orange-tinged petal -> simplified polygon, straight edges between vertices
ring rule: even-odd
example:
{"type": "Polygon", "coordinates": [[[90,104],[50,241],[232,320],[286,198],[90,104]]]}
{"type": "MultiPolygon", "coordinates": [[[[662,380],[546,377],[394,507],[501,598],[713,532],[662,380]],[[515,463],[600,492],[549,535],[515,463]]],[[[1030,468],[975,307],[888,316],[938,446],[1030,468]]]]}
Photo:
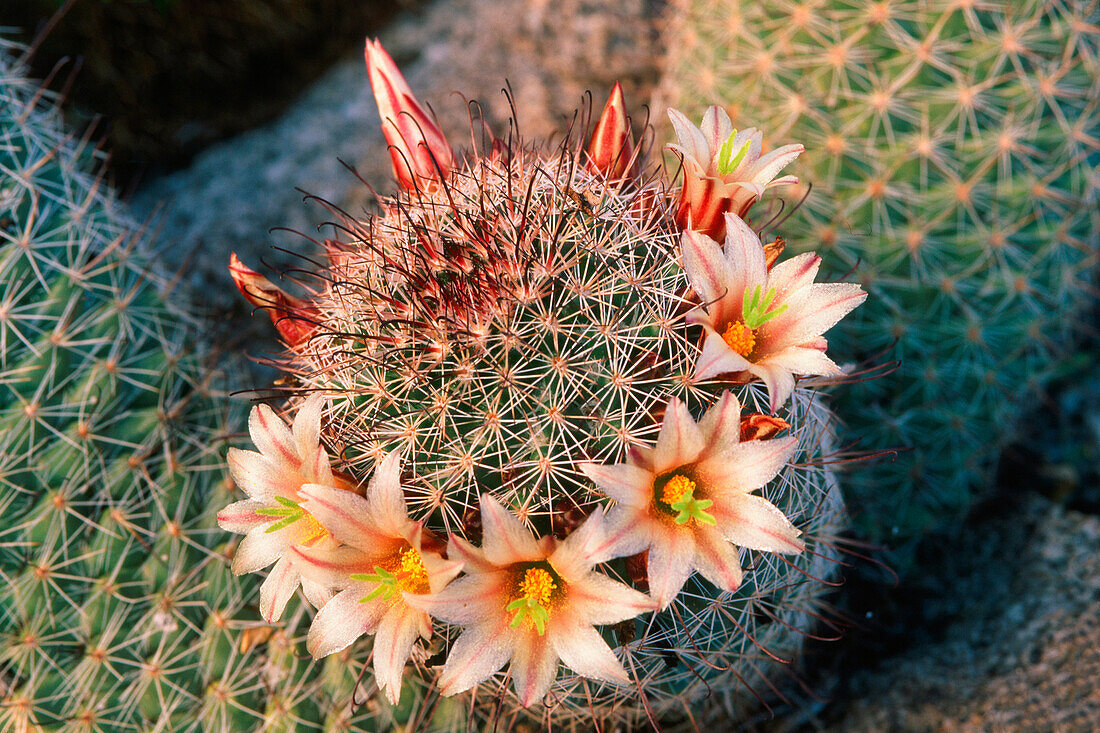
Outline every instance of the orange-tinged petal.
{"type": "Polygon", "coordinates": [[[702,527],[697,529],[695,538],[696,542],[694,566],[707,580],[723,591],[734,591],[740,586],[742,579],[739,555],[735,546],[729,543],[716,527],[702,527]]]}
{"type": "Polygon", "coordinates": [[[720,502],[727,495],[748,493],[763,486],[776,477],[792,456],[797,446],[797,437],[789,436],[785,438],[763,441],[758,440],[741,442],[731,446],[721,453],[709,457],[697,466],[699,477],[707,484],[708,498],[720,502]]]}
{"type": "Polygon", "coordinates": [[[448,696],[462,692],[485,680],[504,666],[512,656],[515,646],[514,635],[509,633],[508,622],[502,617],[499,623],[488,623],[466,628],[448,652],[447,661],[439,680],[441,694],[448,696]]]}
{"type": "Polygon", "coordinates": [[[362,635],[375,631],[383,616],[392,603],[376,600],[360,603],[362,595],[359,589],[354,588],[340,591],[327,603],[323,606],[314,618],[307,637],[307,650],[318,659],[346,648],[362,635]]]}
{"type": "Polygon", "coordinates": [[[653,540],[653,533],[656,522],[650,515],[650,505],[634,506],[619,504],[610,509],[605,520],[604,542],[593,550],[593,559],[597,562],[604,562],[609,559],[637,554],[648,548],[653,540]]]}
{"type": "Polygon", "coordinates": [[[579,624],[562,629],[555,629],[550,635],[556,656],[568,667],[581,676],[619,685],[629,684],[630,680],[626,671],[611,649],[596,630],[592,626],[579,624]]]}
{"type": "Polygon", "coordinates": [[[570,612],[579,620],[589,625],[604,625],[617,623],[656,609],[656,602],[647,595],[598,573],[589,573],[586,577],[570,585],[569,594],[570,612]]]}
{"type": "Polygon", "coordinates": [[[269,624],[279,620],[287,603],[298,587],[300,578],[298,570],[291,559],[284,555],[276,563],[261,586],[259,608],[261,615],[269,624]]]}
{"type": "Polygon", "coordinates": [[[534,629],[522,628],[515,635],[515,648],[511,659],[510,670],[515,691],[522,705],[526,708],[545,697],[556,677],[559,664],[558,656],[546,635],[539,635],[534,629]]]}
{"type": "Polygon", "coordinates": [[[702,454],[708,455],[720,452],[741,441],[741,406],[736,396],[728,391],[724,391],[720,397],[718,402],[709,408],[702,420],[698,423],[699,429],[704,438],[704,446],[702,454]]]}
{"type": "Polygon", "coordinates": [[[716,328],[721,328],[725,322],[739,314],[739,303],[734,302],[733,289],[741,283],[718,242],[703,234],[693,231],[685,231],[681,237],[681,245],[683,268],[695,292],[701,300],[701,304],[689,314],[689,322],[695,323],[704,322],[711,324],[716,328]]]}
{"type": "Polygon", "coordinates": [[[641,467],[629,463],[608,465],[585,462],[577,467],[609,497],[619,503],[638,506],[648,505],[651,499],[654,474],[641,467]]]}
{"type": "Polygon", "coordinates": [[[304,547],[295,547],[291,549],[301,573],[318,584],[330,587],[345,588],[364,584],[351,579],[352,574],[373,573],[378,555],[371,555],[353,547],[318,548],[304,547]]]}
{"type": "Polygon", "coordinates": [[[633,162],[633,138],[626,110],[621,86],[617,81],[596,125],[587,150],[588,158],[587,167],[594,172],[601,173],[610,179],[618,179],[628,174],[633,162]]]}
{"type": "Polygon", "coordinates": [[[297,443],[291,431],[267,404],[259,404],[250,412],[249,421],[250,436],[262,455],[282,469],[292,469],[297,473],[302,459],[298,454],[297,443]]]}
{"type": "Polygon", "coordinates": [[[750,370],[752,363],[733,350],[718,333],[711,328],[706,327],[703,348],[696,362],[693,378],[699,381],[715,378],[721,375],[732,374],[750,370]]]}
{"type": "Polygon", "coordinates": [[[257,509],[267,506],[264,502],[249,499],[233,503],[220,510],[217,515],[217,521],[220,528],[226,531],[242,534],[246,533],[261,524],[268,524],[272,518],[255,513],[257,509]]]}
{"type": "Polygon", "coordinates": [[[388,454],[376,467],[367,489],[367,502],[372,522],[378,531],[392,535],[404,534],[408,531],[410,522],[407,511],[407,505],[400,482],[400,454],[396,451],[388,454]]]}
{"type": "Polygon", "coordinates": [[[669,399],[652,459],[656,475],[693,461],[698,457],[704,446],[703,436],[684,403],[675,397],[669,399]]]}
{"type": "Polygon", "coordinates": [[[373,664],[378,685],[393,705],[397,705],[400,696],[402,675],[416,639],[419,635],[420,619],[424,614],[401,603],[395,603],[383,617],[376,632],[373,647],[373,664]]]}
{"type": "Polygon", "coordinates": [[[384,533],[373,523],[367,500],[351,492],[314,484],[304,484],[299,491],[299,495],[303,500],[300,505],[334,536],[342,542],[372,554],[381,554],[382,548],[392,545],[398,539],[389,534],[384,533]]]}
{"type": "Polygon", "coordinates": [[[501,565],[522,561],[540,559],[544,556],[540,552],[539,544],[529,530],[525,527],[490,494],[481,494],[481,507],[483,538],[482,547],[485,557],[490,563],[501,565]]]}
{"type": "MultiPolygon", "coordinates": [[[[328,586],[319,584],[304,576],[300,578],[302,590],[308,602],[316,609],[320,609],[334,596],[335,592],[328,586]]],[[[299,571],[301,571],[301,565],[298,561],[299,571]]]]}
{"type": "Polygon", "coordinates": [[[677,527],[663,526],[661,532],[655,535],[648,556],[648,577],[651,594],[661,610],[665,609],[677,595],[692,572],[692,567],[695,554],[695,545],[692,530],[687,527],[677,527]]]}
{"type": "Polygon", "coordinates": [[[804,544],[799,538],[800,533],[782,511],[762,497],[748,494],[730,497],[714,507],[716,516],[721,515],[718,526],[725,538],[738,546],[775,553],[797,554],[804,550],[804,544]]]}
{"type": "Polygon", "coordinates": [[[233,557],[232,568],[235,574],[240,575],[257,571],[277,561],[287,549],[287,542],[281,532],[268,533],[265,526],[257,526],[248,532],[237,547],[233,557]]]}
{"type": "Polygon", "coordinates": [[[464,576],[452,582],[441,591],[430,595],[404,594],[406,603],[446,622],[462,625],[485,623],[496,617],[511,619],[505,608],[508,591],[504,586],[509,576],[504,569],[492,572],[464,576]]]}

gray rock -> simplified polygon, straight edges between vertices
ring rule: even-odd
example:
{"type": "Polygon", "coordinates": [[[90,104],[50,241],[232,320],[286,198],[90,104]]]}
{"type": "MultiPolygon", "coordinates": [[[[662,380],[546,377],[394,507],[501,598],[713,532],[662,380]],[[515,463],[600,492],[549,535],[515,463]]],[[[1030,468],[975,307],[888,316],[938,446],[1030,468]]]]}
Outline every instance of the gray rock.
{"type": "Polygon", "coordinates": [[[1093,731],[1100,723],[1100,533],[1100,518],[1064,509],[1036,496],[1007,521],[981,524],[959,552],[967,554],[948,577],[954,589],[942,606],[929,612],[952,622],[939,636],[926,631],[905,654],[855,675],[848,685],[849,701],[838,721],[824,729],[849,732],[894,730],[915,731],[1093,731]]]}

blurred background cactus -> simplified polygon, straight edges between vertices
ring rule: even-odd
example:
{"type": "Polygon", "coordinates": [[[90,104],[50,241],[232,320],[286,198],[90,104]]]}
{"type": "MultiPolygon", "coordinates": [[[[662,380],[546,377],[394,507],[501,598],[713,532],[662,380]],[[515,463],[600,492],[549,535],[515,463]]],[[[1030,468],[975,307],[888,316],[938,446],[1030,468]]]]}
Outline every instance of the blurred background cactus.
{"type": "Polygon", "coordinates": [[[0,517],[0,728],[7,730],[241,729],[254,726],[266,695],[256,680],[260,657],[248,654],[235,617],[252,609],[252,587],[230,579],[224,558],[226,539],[215,529],[213,513],[229,494],[223,464],[228,408],[203,370],[186,313],[150,258],[148,238],[95,173],[101,159],[89,142],[65,133],[52,95],[27,79],[19,47],[0,45],[0,517]]]}
{"type": "MultiPolygon", "coordinates": [[[[865,535],[898,548],[927,530],[950,526],[991,483],[1000,452],[1022,427],[1020,422],[1042,385],[1090,360],[1073,349],[1096,293],[1100,143],[1100,13],[1095,2],[900,2],[683,0],[676,4],[664,88],[670,103],[698,117],[709,103],[726,104],[736,127],[760,126],[770,146],[802,141],[808,150],[790,170],[813,190],[783,229],[795,249],[819,251],[836,278],[855,268],[878,307],[858,309],[832,337],[840,356],[860,364],[900,360],[898,371],[837,391],[843,441],[862,449],[901,448],[896,461],[869,464],[844,476],[852,519],[865,535]]],[[[788,210],[801,196],[786,195],[788,210]]],[[[894,561],[904,571],[905,552],[894,561]]]]}

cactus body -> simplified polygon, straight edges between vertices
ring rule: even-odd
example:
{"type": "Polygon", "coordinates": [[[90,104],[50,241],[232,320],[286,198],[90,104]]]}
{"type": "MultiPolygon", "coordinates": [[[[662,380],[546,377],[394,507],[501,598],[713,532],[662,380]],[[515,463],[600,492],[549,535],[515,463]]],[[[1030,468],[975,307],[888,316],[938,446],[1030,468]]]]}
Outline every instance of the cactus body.
{"type": "MultiPolygon", "coordinates": [[[[517,147],[507,154],[473,155],[439,185],[425,185],[383,201],[384,213],[370,220],[342,219],[340,240],[328,240],[330,260],[301,315],[312,327],[310,339],[296,343],[284,362],[299,394],[324,392],[330,406],[324,421],[325,438],[343,471],[360,478],[369,476],[381,457],[397,450],[404,458],[402,480],[411,516],[436,533],[480,542],[479,496],[487,491],[537,534],[564,537],[605,499],[576,467],[583,461],[616,462],[634,445],[653,445],[667,400],[677,396],[698,416],[716,401],[721,385],[692,383],[691,369],[700,347],[682,319],[693,306],[678,252],[679,231],[664,183],[610,180],[584,169],[578,151],[543,152],[517,147]]],[[[594,724],[641,724],[649,715],[666,723],[744,713],[785,677],[784,660],[796,658],[826,586],[819,582],[837,567],[831,541],[844,525],[843,510],[827,463],[832,452],[831,417],[812,388],[800,388],[782,413],[799,437],[795,459],[763,493],[801,529],[810,550],[794,559],[744,550],[745,584],[731,594],[693,577],[669,610],[603,630],[636,683],[620,688],[561,672],[544,703],[524,709],[501,673],[479,687],[474,701],[443,698],[443,704],[470,710],[485,726],[544,722],[571,730],[587,730],[594,724]]],[[[431,709],[440,701],[424,681],[453,645],[458,629],[448,628],[413,658],[417,671],[407,670],[405,693],[431,709]]],[[[760,384],[734,388],[747,412],[767,410],[768,398],[760,384]]],[[[619,559],[607,567],[626,583],[640,570],[619,559]]],[[[436,716],[422,726],[452,731],[454,721],[436,716]]],[[[369,644],[353,647],[361,659],[369,644]]]]}
{"type": "Polygon", "coordinates": [[[837,332],[838,354],[854,361],[899,359],[897,372],[843,389],[837,406],[850,439],[865,449],[912,448],[893,461],[854,471],[845,483],[853,520],[869,536],[898,543],[963,516],[977,488],[987,484],[1001,448],[1012,438],[1035,390],[1057,373],[1089,301],[1097,260],[1100,116],[1095,113],[1100,83],[1100,19],[1094,3],[816,2],[796,3],[690,0],[681,3],[666,85],[671,101],[696,114],[707,104],[727,102],[735,126],[755,125],[767,131],[769,145],[803,141],[808,151],[792,168],[813,191],[787,224],[794,247],[817,250],[837,275],[859,264],[862,281],[881,307],[861,310],[837,332]]]}

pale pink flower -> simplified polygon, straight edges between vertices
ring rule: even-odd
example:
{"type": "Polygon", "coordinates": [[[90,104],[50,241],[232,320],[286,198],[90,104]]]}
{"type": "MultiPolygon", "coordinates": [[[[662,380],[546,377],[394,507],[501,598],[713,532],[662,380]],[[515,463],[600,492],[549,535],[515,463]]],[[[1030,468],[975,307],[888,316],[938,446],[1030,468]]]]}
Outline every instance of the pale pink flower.
{"type": "Polygon", "coordinates": [[[453,152],[442,131],[416,100],[407,82],[379,41],[366,42],[365,57],[369,78],[382,122],[382,129],[389,148],[393,169],[402,188],[411,189],[446,178],[454,167],[453,152]]]}
{"type": "Polygon", "coordinates": [[[767,268],[764,250],[757,234],[738,216],[727,215],[727,232],[724,251],[717,242],[698,232],[685,231],[682,237],[682,265],[701,303],[687,315],[686,323],[703,325],[705,336],[701,355],[695,365],[694,379],[702,380],[728,374],[737,379],[761,378],[768,387],[772,412],[784,403],[794,389],[795,375],[837,376],[844,372],[825,354],[827,342],[821,335],[867,298],[858,283],[814,283],[821,259],[813,253],[804,253],[767,268]]]}
{"type": "Polygon", "coordinates": [[[377,684],[395,705],[399,700],[403,670],[418,637],[431,638],[432,624],[428,614],[405,603],[407,596],[441,591],[461,570],[462,563],[442,559],[443,543],[427,534],[421,523],[410,520],[400,482],[399,454],[391,453],[377,466],[365,497],[319,485],[306,485],[301,491],[303,506],[344,545],[339,547],[294,547],[304,577],[324,586],[342,589],[317,613],[308,633],[307,648],[317,659],[341,650],[364,634],[374,634],[373,661],[377,684]]]}
{"type": "Polygon", "coordinates": [[[684,177],[677,217],[678,224],[683,228],[701,232],[720,240],[725,234],[724,214],[731,213],[743,217],[768,188],[795,183],[799,180],[791,175],[776,178],[777,174],[805,150],[801,144],[785,145],[762,156],[762,133],[754,128],[735,131],[727,113],[715,105],[705,112],[701,127],[696,127],[682,113],[672,109],[668,111],[679,143],[666,146],[682,155],[684,177]]]}
{"type": "Polygon", "coordinates": [[[800,553],[804,548],[799,532],[776,506],[752,493],[772,480],[793,455],[797,438],[741,441],[740,406],[736,397],[726,391],[698,425],[678,398],[669,400],[655,448],[631,448],[627,462],[613,465],[584,463],[578,467],[617,504],[608,512],[605,545],[596,548],[597,555],[629,556],[648,551],[647,570],[650,592],[663,610],[676,596],[694,569],[723,591],[737,590],[742,578],[738,547],[781,553],[800,553]]]}
{"type": "Polygon", "coordinates": [[[448,555],[465,562],[465,574],[440,593],[429,596],[406,596],[409,602],[443,620],[466,627],[450,650],[440,680],[441,694],[453,696],[485,680],[509,662],[515,691],[525,707],[544,697],[556,678],[559,661],[583,677],[623,685],[630,682],[626,671],[594,626],[617,623],[654,608],[651,598],[591,569],[601,558],[593,554],[594,547],[604,544],[602,510],[598,510],[561,543],[551,537],[535,538],[521,523],[488,494],[481,495],[483,546],[479,549],[452,535],[448,555]]]}
{"type": "Polygon", "coordinates": [[[309,602],[319,608],[332,596],[327,587],[300,578],[299,570],[289,551],[292,547],[335,546],[333,538],[300,504],[300,491],[305,484],[321,484],[349,492],[355,489],[350,483],[333,474],[326,451],[320,443],[320,427],[323,396],[318,394],[310,397],[299,409],[291,429],[266,405],[256,405],[249,417],[249,433],[260,452],[229,448],[228,459],[231,475],[236,484],[249,498],[224,507],[217,515],[218,524],[224,530],[245,534],[233,557],[232,568],[239,575],[256,571],[275,563],[261,587],[260,614],[269,622],[277,621],[300,582],[309,602]]]}

